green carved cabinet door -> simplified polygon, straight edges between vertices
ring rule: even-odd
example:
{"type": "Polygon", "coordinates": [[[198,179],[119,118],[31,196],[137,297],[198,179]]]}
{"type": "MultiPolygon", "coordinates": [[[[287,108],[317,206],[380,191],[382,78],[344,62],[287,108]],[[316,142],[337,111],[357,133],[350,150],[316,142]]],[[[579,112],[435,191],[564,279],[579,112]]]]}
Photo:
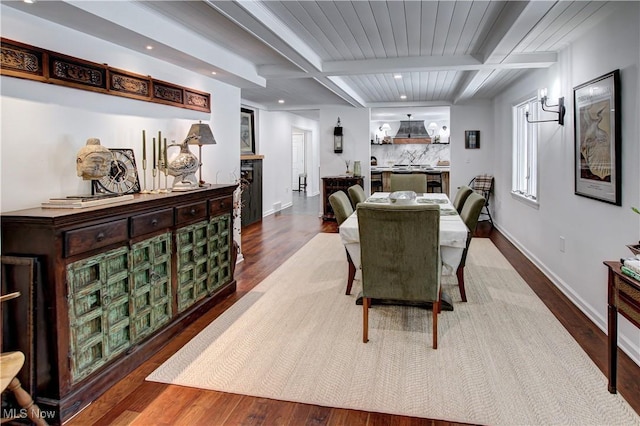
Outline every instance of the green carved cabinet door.
{"type": "Polygon", "coordinates": [[[131,288],[131,311],[132,323],[131,328],[132,342],[136,343],[152,333],[171,320],[171,233],[166,233],[132,245],[130,253],[132,283],[131,288]]]}
{"type": "Polygon", "coordinates": [[[231,214],[223,214],[208,221],[204,221],[179,229],[176,234],[178,279],[177,290],[178,311],[182,312],[203,298],[212,294],[219,288],[230,280],[231,276],[230,254],[232,233],[231,226],[231,214]]]}
{"type": "Polygon", "coordinates": [[[207,289],[210,294],[229,281],[231,274],[230,256],[232,232],[231,227],[231,218],[230,214],[225,214],[220,216],[212,218],[208,226],[209,242],[209,274],[207,284],[207,289]]]}
{"type": "Polygon", "coordinates": [[[208,221],[202,221],[195,224],[181,228],[176,232],[177,268],[177,304],[179,313],[183,311],[207,295],[208,263],[208,221]]]}
{"type": "Polygon", "coordinates": [[[122,247],[68,265],[67,272],[70,331],[70,359],[72,382],[76,382],[82,379],[128,348],[131,344],[130,309],[129,251],[127,247],[122,247]]]}

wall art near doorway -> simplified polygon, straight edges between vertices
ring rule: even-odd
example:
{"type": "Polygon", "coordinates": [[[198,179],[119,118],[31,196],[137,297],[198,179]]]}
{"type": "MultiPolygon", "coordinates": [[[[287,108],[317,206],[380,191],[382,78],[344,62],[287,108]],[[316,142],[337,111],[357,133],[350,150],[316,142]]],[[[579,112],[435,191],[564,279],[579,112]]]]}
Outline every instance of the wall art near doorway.
{"type": "Polygon", "coordinates": [[[254,111],[246,108],[241,108],[241,155],[247,155],[256,154],[255,150],[254,115],[254,111]]]}
{"type": "Polygon", "coordinates": [[[618,69],[614,71],[573,88],[574,98],[574,131],[575,139],[574,143],[575,155],[574,163],[575,167],[575,194],[617,205],[621,205],[621,139],[620,118],[621,114],[620,99],[620,74],[618,69]]]}
{"type": "Polygon", "coordinates": [[[465,133],[465,148],[468,149],[479,149],[480,147],[480,131],[478,130],[466,130],[465,133]]]}

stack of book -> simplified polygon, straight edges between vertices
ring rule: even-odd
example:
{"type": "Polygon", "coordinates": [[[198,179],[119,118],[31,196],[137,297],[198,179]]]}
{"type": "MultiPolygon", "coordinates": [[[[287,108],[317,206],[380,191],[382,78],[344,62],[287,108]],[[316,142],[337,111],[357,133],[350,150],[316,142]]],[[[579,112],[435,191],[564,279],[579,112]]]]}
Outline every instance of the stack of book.
{"type": "Polygon", "coordinates": [[[621,259],[622,263],[621,270],[624,274],[629,276],[639,281],[640,281],[640,257],[636,256],[636,257],[624,259],[621,259]]]}
{"type": "Polygon", "coordinates": [[[52,198],[40,205],[44,208],[67,209],[85,208],[120,202],[130,200],[134,198],[133,194],[127,194],[123,195],[115,194],[101,194],[99,195],[71,196],[63,198],[52,198]]]}

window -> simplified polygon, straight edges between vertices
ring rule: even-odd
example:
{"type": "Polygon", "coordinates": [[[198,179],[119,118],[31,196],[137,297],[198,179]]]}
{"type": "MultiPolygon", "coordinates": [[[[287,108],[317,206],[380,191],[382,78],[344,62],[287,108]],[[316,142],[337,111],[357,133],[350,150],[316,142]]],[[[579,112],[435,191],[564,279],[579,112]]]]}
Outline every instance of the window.
{"type": "Polygon", "coordinates": [[[529,118],[533,120],[537,119],[538,100],[535,96],[513,107],[513,163],[512,186],[512,193],[517,196],[522,197],[537,204],[537,142],[538,136],[537,125],[528,123],[526,119],[526,112],[529,111],[529,118]]]}

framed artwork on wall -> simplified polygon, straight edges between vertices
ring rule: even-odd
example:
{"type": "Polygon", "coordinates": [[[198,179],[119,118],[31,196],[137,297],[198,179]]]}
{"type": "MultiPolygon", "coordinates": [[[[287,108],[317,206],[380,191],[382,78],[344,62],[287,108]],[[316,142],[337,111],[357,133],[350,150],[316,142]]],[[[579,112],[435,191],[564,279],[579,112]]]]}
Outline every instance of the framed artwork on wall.
{"type": "Polygon", "coordinates": [[[465,133],[465,148],[468,149],[479,149],[480,147],[480,131],[478,130],[466,130],[465,133]]]}
{"type": "Polygon", "coordinates": [[[620,79],[619,70],[615,70],[609,73],[573,88],[574,104],[575,194],[617,205],[621,205],[621,139],[620,118],[621,114],[620,99],[620,79]]]}
{"type": "Polygon", "coordinates": [[[241,155],[250,155],[255,154],[255,144],[254,121],[254,111],[246,108],[241,108],[241,155]]]}

